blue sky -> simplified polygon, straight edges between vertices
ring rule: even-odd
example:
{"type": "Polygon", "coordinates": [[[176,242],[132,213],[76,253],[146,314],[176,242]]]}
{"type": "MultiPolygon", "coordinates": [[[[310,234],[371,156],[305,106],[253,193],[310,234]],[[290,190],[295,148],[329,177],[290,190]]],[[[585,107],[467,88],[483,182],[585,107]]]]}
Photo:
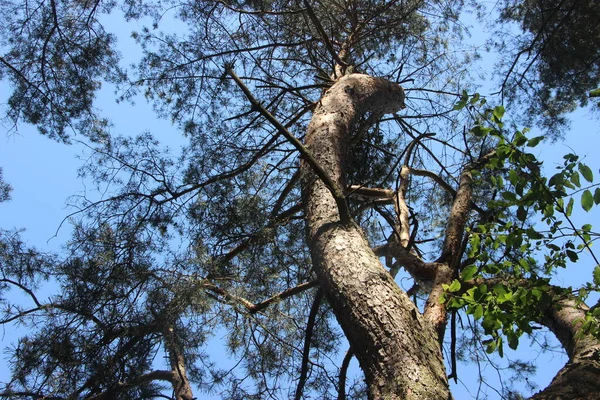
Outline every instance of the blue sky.
{"type": "MultiPolygon", "coordinates": [[[[77,176],[77,169],[80,165],[87,149],[77,144],[67,146],[40,136],[34,128],[22,125],[17,133],[3,134],[0,144],[0,164],[3,168],[5,179],[13,185],[12,201],[0,204],[0,227],[5,228],[27,228],[23,235],[29,243],[43,250],[58,250],[69,236],[69,226],[67,222],[59,231],[59,225],[72,210],[67,207],[65,202],[71,194],[80,194],[86,190],[85,184],[77,176]]],[[[535,150],[535,155],[544,160],[545,172],[549,175],[554,173],[555,167],[562,164],[562,156],[569,152],[577,153],[600,179],[600,158],[596,155],[600,146],[600,125],[585,109],[575,113],[571,129],[562,142],[540,144],[535,150]]],[[[153,121],[151,107],[141,101],[134,107],[128,104],[115,104],[111,102],[111,97],[107,94],[103,108],[113,120],[115,132],[137,133],[151,130],[163,143],[172,143],[178,135],[167,121],[153,121]]],[[[594,263],[591,257],[584,257],[580,262],[555,277],[556,284],[577,286],[591,279],[594,263]]],[[[563,354],[551,353],[539,356],[537,382],[540,387],[544,387],[567,360],[563,354]]],[[[600,221],[600,208],[595,208],[589,214],[578,208],[573,218],[577,227],[589,222],[596,227],[600,221]]],[[[530,345],[524,337],[522,348],[517,353],[507,352],[507,356],[528,359],[532,356],[537,357],[538,349],[530,345]]],[[[476,371],[461,365],[459,372],[461,380],[472,390],[476,371]]],[[[16,331],[9,327],[2,327],[0,339],[3,347],[16,339],[16,331]]],[[[455,389],[456,398],[468,398],[463,385],[459,383],[455,389]]],[[[1,366],[6,362],[3,355],[0,359],[0,382],[8,377],[6,369],[1,366]]],[[[490,399],[496,398],[490,391],[490,399]]]]}
{"type": "MultiPolygon", "coordinates": [[[[68,197],[90,189],[77,176],[77,169],[85,158],[86,148],[76,143],[70,146],[60,144],[39,135],[35,129],[22,124],[17,132],[10,130],[10,126],[0,125],[0,165],[4,171],[4,179],[13,186],[12,201],[0,204],[0,227],[7,229],[14,228],[27,228],[23,235],[29,244],[44,250],[58,250],[69,237],[69,224],[58,230],[62,221],[72,210],[65,205],[68,197]]],[[[600,148],[600,123],[584,109],[573,114],[571,130],[565,133],[564,142],[544,143],[537,147],[534,153],[545,162],[545,172],[551,176],[556,165],[562,164],[562,155],[571,152],[577,154],[594,172],[596,179],[600,178],[600,158],[597,153],[600,148]]],[[[98,105],[113,122],[115,134],[137,134],[149,130],[160,140],[176,149],[182,142],[179,134],[168,121],[156,120],[150,106],[141,100],[134,106],[127,103],[115,104],[112,95],[113,89],[108,85],[98,97],[98,105]]],[[[555,277],[556,284],[577,286],[591,279],[591,272],[595,263],[587,256],[578,263],[555,277]]],[[[567,359],[559,354],[551,353],[540,358],[538,364],[539,371],[538,382],[540,387],[544,387],[567,359]]],[[[597,227],[600,222],[600,211],[597,207],[587,214],[579,208],[574,216],[576,227],[588,222],[597,227]]],[[[0,339],[3,347],[14,341],[18,331],[9,326],[0,331],[0,339]]],[[[524,338],[522,347],[517,355],[525,359],[531,355],[526,352],[537,352],[524,338]]],[[[476,371],[463,367],[459,374],[463,381],[472,383],[476,371]]],[[[8,376],[4,366],[5,360],[4,354],[0,359],[0,381],[6,380],[8,376]]],[[[0,83],[0,104],[6,104],[7,86],[0,83]]],[[[455,395],[457,399],[468,397],[459,384],[455,395]]],[[[127,35],[135,27],[123,25],[118,29],[127,35]]],[[[489,392],[491,399],[495,398],[493,392],[489,392]]],[[[539,134],[534,130],[530,136],[539,134]]],[[[507,356],[515,356],[510,351],[507,356]]]]}

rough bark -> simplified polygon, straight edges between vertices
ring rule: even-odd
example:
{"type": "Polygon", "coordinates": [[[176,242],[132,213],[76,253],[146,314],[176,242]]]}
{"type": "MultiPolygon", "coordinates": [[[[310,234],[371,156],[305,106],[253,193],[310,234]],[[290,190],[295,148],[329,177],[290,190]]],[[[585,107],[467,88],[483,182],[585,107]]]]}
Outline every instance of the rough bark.
{"type": "Polygon", "coordinates": [[[561,297],[561,295],[554,295],[554,301],[549,302],[550,306],[545,311],[541,322],[549,328],[556,336],[566,351],[569,357],[569,361],[558,373],[549,386],[532,397],[533,400],[567,400],[600,399],[600,341],[595,337],[579,332],[588,307],[569,297],[561,297]]]}
{"type": "MultiPolygon", "coordinates": [[[[406,294],[399,288],[373,252],[361,229],[352,222],[341,223],[338,208],[330,190],[312,172],[306,163],[304,167],[306,181],[302,191],[306,208],[307,230],[314,267],[323,290],[363,369],[372,399],[446,399],[450,397],[440,348],[433,328],[427,324],[406,294]]],[[[316,108],[307,133],[306,144],[317,160],[339,187],[345,187],[346,152],[353,122],[362,114],[380,115],[397,111],[403,106],[404,94],[399,85],[358,73],[340,78],[324,95],[316,108]]]]}
{"type": "Polygon", "coordinates": [[[444,292],[443,285],[451,283],[453,279],[457,277],[458,273],[458,268],[461,256],[461,246],[468,214],[471,208],[472,187],[472,177],[469,165],[462,173],[458,190],[449,216],[445,234],[446,234],[441,255],[439,261],[433,286],[425,306],[424,317],[435,327],[437,334],[438,340],[441,344],[444,337],[447,320],[447,307],[446,303],[441,302],[440,299],[444,292]]]}
{"type": "Polygon", "coordinates": [[[166,329],[164,336],[164,342],[165,348],[169,357],[169,361],[171,369],[171,377],[170,382],[172,383],[174,398],[176,400],[190,400],[194,399],[193,392],[187,375],[184,356],[182,348],[174,328],[170,327],[166,329]]]}

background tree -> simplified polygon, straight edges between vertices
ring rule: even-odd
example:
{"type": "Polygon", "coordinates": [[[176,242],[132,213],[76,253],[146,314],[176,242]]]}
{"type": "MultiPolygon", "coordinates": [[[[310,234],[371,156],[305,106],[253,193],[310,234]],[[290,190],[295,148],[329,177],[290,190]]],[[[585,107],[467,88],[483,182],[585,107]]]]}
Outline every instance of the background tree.
{"type": "Polygon", "coordinates": [[[500,51],[511,55],[504,58],[501,91],[503,96],[524,108],[528,125],[536,122],[556,136],[561,136],[560,132],[567,121],[565,114],[573,110],[578,106],[586,106],[589,98],[588,92],[597,88],[600,83],[600,29],[595,22],[600,16],[597,1],[571,1],[561,0],[541,2],[537,1],[507,0],[498,3],[501,10],[499,18],[500,23],[517,22],[525,34],[516,36],[503,34],[497,34],[495,43],[500,51]]]}
{"type": "Polygon", "coordinates": [[[213,2],[122,3],[50,2],[3,4],[3,73],[13,84],[8,118],[37,123],[43,132],[66,141],[77,133],[93,151],[79,174],[97,187],[97,195],[74,197],[73,236],[62,255],[46,255],[27,247],[15,232],[2,232],[2,290],[20,290],[28,299],[19,305],[4,296],[3,324],[19,321],[31,328],[11,352],[12,379],[1,394],[10,398],[191,398],[199,392],[219,393],[223,398],[450,398],[448,376],[457,378],[456,360],[462,350],[502,352],[504,343],[515,349],[522,334],[535,335],[538,327],[547,326],[559,339],[571,361],[537,398],[589,398],[598,392],[598,318],[581,303],[600,284],[595,278],[579,291],[550,285],[550,276],[598,238],[590,225],[575,227],[570,218],[576,196],[586,211],[600,202],[600,193],[590,168],[570,154],[560,172],[547,181],[540,173],[540,164],[523,146],[535,146],[542,138],[529,138],[504,121],[504,109],[466,91],[471,55],[460,43],[465,30],[458,18],[466,3],[434,1],[213,2]],[[133,100],[142,92],[160,116],[170,118],[190,141],[176,158],[149,134],[117,136],[93,105],[93,97],[103,81],[118,83],[119,100],[133,100]],[[127,74],[119,66],[115,40],[100,22],[119,7],[126,19],[152,18],[152,26],[133,34],[144,53],[127,74]],[[223,334],[235,366],[214,362],[206,347],[211,337],[223,334]],[[354,355],[365,373],[365,384],[346,382],[348,362],[354,355]],[[61,289],[45,302],[35,290],[47,280],[61,289]],[[459,330],[456,314],[473,324],[459,330]],[[415,283],[402,289],[393,278],[402,270],[398,280],[415,283]],[[535,215],[549,228],[536,229],[535,215]]]}

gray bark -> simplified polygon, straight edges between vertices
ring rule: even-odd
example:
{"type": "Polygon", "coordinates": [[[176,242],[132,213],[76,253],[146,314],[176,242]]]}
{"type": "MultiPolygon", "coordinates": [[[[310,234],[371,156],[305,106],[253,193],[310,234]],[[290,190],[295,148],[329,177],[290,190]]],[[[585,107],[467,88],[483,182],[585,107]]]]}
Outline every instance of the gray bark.
{"type": "Polygon", "coordinates": [[[588,309],[584,304],[578,303],[574,298],[554,293],[552,302],[548,302],[549,306],[544,311],[544,316],[540,322],[547,326],[556,336],[569,356],[569,361],[557,374],[549,386],[533,396],[531,400],[587,400],[600,399],[600,341],[591,335],[580,332],[583,319],[588,309]]]}
{"type": "MultiPolygon", "coordinates": [[[[446,399],[450,397],[441,352],[434,327],[427,323],[406,294],[397,285],[373,252],[361,229],[351,221],[346,223],[341,221],[338,206],[329,189],[312,172],[306,163],[303,167],[306,181],[302,191],[306,209],[307,231],[314,267],[323,290],[363,369],[372,399],[446,399]]],[[[354,74],[340,78],[324,95],[318,105],[308,129],[306,145],[317,161],[339,187],[345,188],[346,153],[353,123],[361,114],[370,113],[376,116],[397,111],[403,106],[404,93],[397,84],[364,75],[354,74]]]]}
{"type": "Polygon", "coordinates": [[[164,333],[164,345],[169,357],[169,361],[171,369],[170,373],[171,377],[170,381],[173,388],[174,400],[190,400],[194,399],[193,393],[188,376],[186,371],[185,360],[181,344],[173,327],[168,327],[164,333]]]}

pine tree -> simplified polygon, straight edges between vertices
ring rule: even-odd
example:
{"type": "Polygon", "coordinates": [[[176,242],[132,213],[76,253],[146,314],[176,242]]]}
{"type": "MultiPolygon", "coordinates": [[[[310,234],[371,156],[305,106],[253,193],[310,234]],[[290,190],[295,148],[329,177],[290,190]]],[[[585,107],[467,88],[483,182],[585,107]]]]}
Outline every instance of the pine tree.
{"type": "MultiPolygon", "coordinates": [[[[549,284],[553,273],[589,249],[596,235],[589,224],[576,228],[570,220],[576,195],[585,211],[600,203],[600,191],[590,168],[570,153],[558,173],[549,179],[541,175],[540,162],[527,150],[542,141],[509,125],[503,105],[490,104],[467,84],[472,58],[459,56],[464,29],[458,17],[468,6],[462,1],[229,1],[97,3],[47,0],[32,5],[6,1],[2,8],[4,54],[0,73],[13,84],[7,117],[36,124],[42,133],[62,141],[85,140],[92,153],[79,173],[98,188],[98,197],[78,197],[71,240],[62,254],[46,254],[28,247],[16,231],[0,232],[2,291],[21,290],[28,302],[17,304],[3,295],[2,324],[20,322],[30,328],[10,352],[12,378],[0,394],[7,398],[168,398],[188,400],[208,392],[230,399],[296,398],[451,399],[449,379],[458,379],[457,358],[465,351],[503,354],[505,344],[514,349],[543,325],[555,334],[571,360],[549,386],[532,398],[592,398],[599,391],[599,331],[597,312],[582,303],[600,284],[600,272],[578,291],[549,284]],[[109,121],[94,108],[94,96],[104,82],[117,84],[119,101],[133,101],[143,94],[161,117],[169,118],[188,141],[177,158],[149,133],[119,136],[111,132],[109,121]],[[132,34],[144,54],[133,67],[120,66],[117,40],[101,22],[120,12],[129,20],[152,21],[152,26],[132,34]],[[220,336],[235,366],[211,358],[211,344],[220,336]],[[346,382],[350,358],[357,357],[365,382],[346,382]],[[36,290],[49,282],[60,290],[48,300],[40,299],[36,290]],[[471,322],[471,328],[456,323],[457,316],[471,322]]],[[[532,364],[515,365],[516,373],[527,373],[532,364]]]]}

